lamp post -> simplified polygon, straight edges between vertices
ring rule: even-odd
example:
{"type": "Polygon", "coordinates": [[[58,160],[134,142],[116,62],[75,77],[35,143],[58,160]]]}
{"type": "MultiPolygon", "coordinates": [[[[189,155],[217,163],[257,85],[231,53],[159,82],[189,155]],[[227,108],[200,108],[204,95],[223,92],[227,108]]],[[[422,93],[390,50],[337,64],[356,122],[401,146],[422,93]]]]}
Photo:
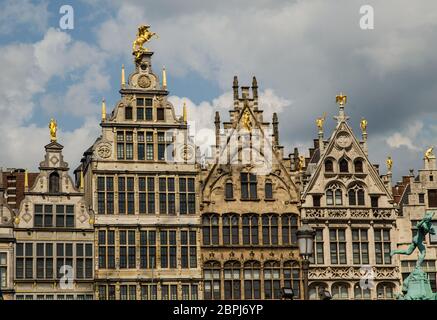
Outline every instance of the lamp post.
{"type": "Polygon", "coordinates": [[[304,221],[301,227],[298,229],[297,234],[298,243],[301,259],[302,257],[302,266],[304,281],[304,300],[309,300],[308,276],[309,266],[310,262],[309,259],[313,253],[313,247],[315,232],[307,223],[308,222],[304,221]]]}

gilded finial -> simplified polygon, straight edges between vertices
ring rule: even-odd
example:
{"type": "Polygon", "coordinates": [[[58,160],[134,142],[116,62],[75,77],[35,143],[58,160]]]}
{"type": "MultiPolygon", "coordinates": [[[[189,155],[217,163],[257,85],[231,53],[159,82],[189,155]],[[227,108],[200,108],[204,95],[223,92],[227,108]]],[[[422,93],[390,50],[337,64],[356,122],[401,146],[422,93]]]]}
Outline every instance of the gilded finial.
{"type": "Polygon", "coordinates": [[[26,168],[25,172],[24,181],[24,186],[25,190],[28,190],[29,186],[28,177],[28,171],[26,168]]]}
{"type": "Polygon", "coordinates": [[[166,70],[165,66],[163,66],[162,73],[162,85],[163,89],[166,89],[167,87],[167,81],[166,70]]]}
{"type": "Polygon", "coordinates": [[[151,39],[154,35],[157,39],[158,38],[160,37],[154,32],[149,31],[150,26],[148,25],[143,25],[139,26],[136,40],[133,43],[132,49],[132,53],[135,57],[136,60],[139,60],[142,54],[149,51],[148,49],[143,47],[143,44],[151,40],[151,39]]]}
{"type": "Polygon", "coordinates": [[[121,84],[123,88],[124,88],[126,84],[125,79],[125,69],[124,64],[122,64],[121,77],[121,84]]]}
{"type": "Polygon", "coordinates": [[[393,164],[393,161],[391,157],[392,156],[388,156],[386,160],[386,163],[387,169],[390,173],[391,172],[393,164]]]}
{"type": "Polygon", "coordinates": [[[187,120],[187,110],[186,103],[184,100],[183,107],[183,120],[186,124],[187,120]]]}
{"type": "Polygon", "coordinates": [[[323,130],[323,126],[326,118],[326,113],[323,113],[323,116],[321,118],[317,118],[316,120],[316,124],[320,132],[324,131],[323,130]]]}
{"type": "Polygon", "coordinates": [[[57,140],[57,122],[52,117],[48,126],[50,130],[50,137],[51,142],[56,142],[57,140]]]}
{"type": "Polygon", "coordinates": [[[83,169],[81,169],[80,174],[80,190],[83,191],[84,189],[84,178],[83,169]]]}
{"type": "Polygon", "coordinates": [[[102,121],[105,121],[106,119],[106,106],[105,99],[102,99],[102,109],[101,111],[102,113],[101,118],[102,116],[102,121]]]}
{"type": "Polygon", "coordinates": [[[367,127],[368,123],[366,119],[364,118],[362,118],[360,122],[360,125],[362,132],[366,132],[367,127]]]}
{"type": "Polygon", "coordinates": [[[340,106],[344,106],[347,102],[347,96],[342,93],[340,93],[340,94],[336,96],[336,103],[340,106]]]}
{"type": "Polygon", "coordinates": [[[424,155],[426,160],[428,161],[432,158],[435,158],[433,151],[433,147],[432,146],[430,147],[426,150],[425,155],[424,155]]]}

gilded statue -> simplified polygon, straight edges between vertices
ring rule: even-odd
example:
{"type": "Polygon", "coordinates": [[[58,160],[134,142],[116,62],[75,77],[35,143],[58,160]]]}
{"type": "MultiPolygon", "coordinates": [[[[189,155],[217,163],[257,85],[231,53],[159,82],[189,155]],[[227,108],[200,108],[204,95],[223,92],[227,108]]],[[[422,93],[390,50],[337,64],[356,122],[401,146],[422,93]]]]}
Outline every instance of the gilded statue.
{"type": "Polygon", "coordinates": [[[319,131],[323,131],[323,126],[325,121],[326,115],[324,112],[323,117],[319,118],[316,119],[316,124],[319,130],[319,131]]]}
{"type": "Polygon", "coordinates": [[[302,154],[300,157],[299,155],[298,170],[301,171],[305,168],[305,158],[302,154]]]}
{"type": "Polygon", "coordinates": [[[425,158],[428,162],[432,157],[434,157],[433,151],[433,147],[431,147],[427,149],[425,153],[425,158]]]}
{"type": "Polygon", "coordinates": [[[391,171],[392,169],[393,163],[393,161],[391,157],[392,156],[388,156],[386,160],[386,163],[388,171],[391,171]]]}
{"type": "Polygon", "coordinates": [[[336,97],[336,103],[340,105],[341,106],[345,105],[347,101],[347,96],[342,94],[341,92],[339,96],[338,94],[336,97]]]}
{"type": "Polygon", "coordinates": [[[52,143],[57,141],[57,122],[52,117],[48,126],[50,130],[50,135],[52,143]]]}
{"type": "Polygon", "coordinates": [[[362,131],[365,132],[367,128],[368,123],[366,119],[364,118],[362,118],[360,122],[360,126],[362,131]]]}
{"type": "Polygon", "coordinates": [[[251,131],[252,127],[251,115],[249,110],[247,108],[243,114],[242,119],[243,126],[249,131],[251,131]]]}
{"type": "Polygon", "coordinates": [[[148,51],[148,49],[143,47],[143,44],[151,40],[151,39],[154,35],[157,39],[158,38],[160,37],[154,32],[149,31],[150,26],[148,25],[141,25],[138,29],[137,37],[135,41],[133,43],[132,49],[136,59],[138,60],[140,58],[141,54],[148,51]]]}

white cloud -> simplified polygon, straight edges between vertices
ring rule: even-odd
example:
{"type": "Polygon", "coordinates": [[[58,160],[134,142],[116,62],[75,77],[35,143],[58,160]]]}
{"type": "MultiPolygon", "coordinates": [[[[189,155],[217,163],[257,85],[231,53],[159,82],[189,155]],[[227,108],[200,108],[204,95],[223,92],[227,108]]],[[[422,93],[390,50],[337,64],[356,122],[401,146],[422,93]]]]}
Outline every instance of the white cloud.
{"type": "Polygon", "coordinates": [[[48,3],[47,1],[42,1],[39,3],[34,4],[29,0],[7,0],[2,3],[2,7],[0,11],[0,34],[7,34],[14,31],[19,27],[23,27],[30,32],[36,32],[34,31],[44,32],[48,22],[49,14],[47,9],[48,3]]]}
{"type": "Polygon", "coordinates": [[[399,148],[404,146],[413,151],[417,151],[421,149],[412,143],[416,141],[419,133],[420,133],[424,126],[422,122],[417,121],[408,126],[404,133],[396,132],[390,136],[386,139],[386,143],[392,148],[399,148]]]}

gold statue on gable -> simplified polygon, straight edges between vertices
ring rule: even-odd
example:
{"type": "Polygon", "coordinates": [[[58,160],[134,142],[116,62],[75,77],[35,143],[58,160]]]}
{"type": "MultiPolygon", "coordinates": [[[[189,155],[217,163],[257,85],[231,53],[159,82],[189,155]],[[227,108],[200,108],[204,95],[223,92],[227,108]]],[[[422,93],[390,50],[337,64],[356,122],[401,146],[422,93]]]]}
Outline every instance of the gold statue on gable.
{"type": "Polygon", "coordinates": [[[425,155],[424,155],[426,160],[429,161],[430,159],[435,157],[433,152],[433,148],[432,146],[426,150],[425,155]]]}
{"type": "Polygon", "coordinates": [[[347,96],[342,94],[341,92],[339,96],[338,94],[336,97],[336,103],[341,106],[345,105],[347,102],[347,96]]]}
{"type": "Polygon", "coordinates": [[[149,41],[154,35],[157,39],[158,38],[160,37],[154,32],[149,31],[150,26],[148,25],[140,25],[138,29],[137,37],[133,43],[132,49],[133,56],[134,54],[137,61],[140,57],[143,52],[148,52],[148,49],[143,47],[143,44],[149,41]]]}
{"type": "Polygon", "coordinates": [[[316,124],[319,130],[319,131],[323,131],[323,127],[326,117],[326,113],[323,113],[323,117],[319,118],[316,119],[316,124]]]}
{"type": "Polygon", "coordinates": [[[367,128],[368,123],[366,119],[364,118],[362,118],[360,122],[360,126],[362,131],[365,132],[367,128]]]}
{"type": "Polygon", "coordinates": [[[386,160],[386,164],[388,171],[391,171],[393,166],[393,161],[391,157],[392,156],[388,156],[386,160]]]}
{"type": "Polygon", "coordinates": [[[51,142],[56,142],[57,140],[57,122],[52,117],[51,119],[48,126],[50,130],[50,138],[51,142]]]}
{"type": "Polygon", "coordinates": [[[302,171],[305,167],[305,158],[302,154],[300,157],[299,155],[298,167],[298,171],[302,171]]]}
{"type": "Polygon", "coordinates": [[[252,127],[251,115],[249,110],[247,108],[243,114],[242,119],[243,126],[249,131],[251,131],[252,127]]]}

